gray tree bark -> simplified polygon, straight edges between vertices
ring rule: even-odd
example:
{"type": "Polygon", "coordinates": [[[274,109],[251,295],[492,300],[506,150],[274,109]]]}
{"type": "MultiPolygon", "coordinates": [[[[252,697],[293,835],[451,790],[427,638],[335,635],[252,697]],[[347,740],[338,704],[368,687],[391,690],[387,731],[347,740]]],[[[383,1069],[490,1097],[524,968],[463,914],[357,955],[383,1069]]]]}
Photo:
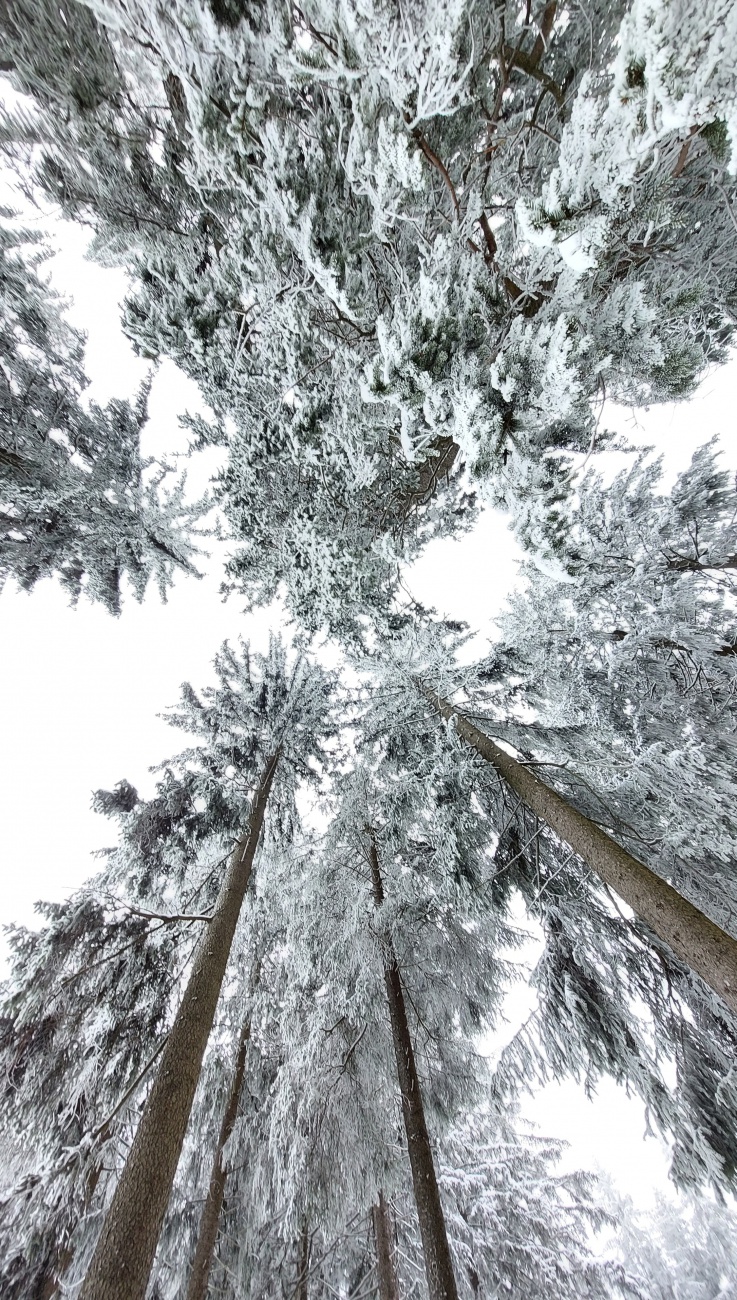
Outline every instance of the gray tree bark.
{"type": "Polygon", "coordinates": [[[78,1300],[144,1300],[160,1232],[179,1158],[236,926],[249,880],[271,788],[280,755],[279,749],[266,762],[253,802],[247,827],[233,850],[212,916],[196,950],[191,975],[166,1044],[156,1078],[148,1098],[129,1155],[104,1222],[78,1300]]]}
{"type": "MultiPolygon", "coordinates": [[[[392,944],[387,943],[384,952],[384,974],[401,1098],[406,1137],[425,1264],[429,1300],[458,1300],[457,1290],[430,1141],[425,1118],[419,1077],[417,1072],[398,962],[392,944]]],[[[385,901],[376,841],[371,833],[369,841],[369,853],[374,901],[378,909],[385,901]]]]}
{"type": "Polygon", "coordinates": [[[372,1206],[372,1218],[376,1248],[379,1291],[379,1300],[399,1300],[399,1293],[391,1246],[391,1235],[388,1210],[382,1191],[379,1191],[377,1204],[372,1206]]]}
{"type": "Polygon", "coordinates": [[[419,690],[442,717],[453,722],[458,733],[480,756],[490,763],[533,813],[545,822],[671,949],[674,954],[694,971],[737,1013],[737,942],[658,875],[632,855],[531,771],[508,754],[452,705],[423,684],[417,681],[419,690]]]}
{"type": "Polygon", "coordinates": [[[244,1077],[248,1043],[250,1039],[250,1017],[244,1025],[240,1034],[234,1074],[218,1139],[208,1191],[200,1223],[198,1238],[186,1300],[205,1300],[218,1234],[219,1224],[224,1198],[226,1174],[223,1162],[223,1152],[235,1124],[244,1077]]]}

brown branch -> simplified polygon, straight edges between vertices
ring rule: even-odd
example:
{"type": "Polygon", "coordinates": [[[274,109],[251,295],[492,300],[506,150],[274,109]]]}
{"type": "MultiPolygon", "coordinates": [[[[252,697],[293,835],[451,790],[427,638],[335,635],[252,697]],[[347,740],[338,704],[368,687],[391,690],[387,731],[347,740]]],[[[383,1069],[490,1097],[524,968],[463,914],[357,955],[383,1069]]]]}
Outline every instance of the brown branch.
{"type": "Polygon", "coordinates": [[[536,68],[547,51],[549,39],[554,25],[557,9],[557,0],[551,0],[544,10],[539,28],[539,32],[529,56],[530,65],[536,68]]]}
{"type": "Polygon", "coordinates": [[[683,171],[687,161],[690,148],[693,138],[699,131],[699,126],[694,125],[683,143],[681,147],[675,167],[671,174],[672,178],[678,178],[683,171]]]}
{"type": "Polygon", "coordinates": [[[460,206],[452,180],[445,165],[432,149],[419,129],[415,126],[411,133],[424,155],[433,167],[440,173],[452,199],[456,220],[460,222],[461,214],[460,206]]]}
{"type": "Polygon", "coordinates": [[[485,260],[490,264],[494,264],[497,250],[497,243],[487,215],[483,210],[478,220],[483,233],[486,245],[487,251],[484,255],[485,260]]]}

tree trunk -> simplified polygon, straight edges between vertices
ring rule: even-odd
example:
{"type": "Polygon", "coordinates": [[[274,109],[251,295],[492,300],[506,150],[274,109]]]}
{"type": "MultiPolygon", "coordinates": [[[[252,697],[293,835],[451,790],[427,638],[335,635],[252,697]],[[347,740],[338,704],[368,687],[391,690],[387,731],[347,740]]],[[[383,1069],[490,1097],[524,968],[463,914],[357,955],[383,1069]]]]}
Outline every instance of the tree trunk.
{"type": "Polygon", "coordinates": [[[379,1191],[377,1204],[372,1207],[372,1217],[376,1247],[379,1300],[399,1300],[399,1293],[392,1255],[389,1215],[382,1191],[379,1191]]]}
{"type": "Polygon", "coordinates": [[[192,973],[167,1041],[158,1071],[81,1290],[78,1300],[144,1300],[148,1281],[179,1158],[238,918],[247,887],[280,752],[279,748],[266,762],[251,808],[247,829],[235,845],[211,918],[195,952],[192,973]]]}
{"type": "Polygon", "coordinates": [[[302,1231],[300,1245],[300,1261],[296,1292],[298,1300],[308,1300],[308,1281],[310,1252],[311,1242],[307,1222],[305,1221],[302,1231]]]}
{"type": "MultiPolygon", "coordinates": [[[[384,961],[384,974],[411,1171],[424,1257],[429,1300],[457,1300],[457,1291],[432,1153],[407,1017],[399,966],[391,941],[385,944],[384,961]]],[[[374,899],[377,909],[385,902],[376,842],[372,834],[368,843],[374,899]]]]}
{"type": "Polygon", "coordinates": [[[218,1139],[208,1192],[200,1223],[198,1239],[186,1300],[205,1300],[218,1233],[219,1223],[224,1197],[226,1174],[223,1163],[223,1152],[235,1124],[243,1082],[248,1044],[250,1037],[250,1016],[241,1031],[232,1083],[218,1139]]]}
{"type": "Polygon", "coordinates": [[[445,719],[454,722],[458,734],[483,758],[490,763],[533,813],[543,820],[671,949],[675,956],[692,969],[737,1013],[737,941],[718,926],[658,875],[632,855],[531,771],[508,754],[449,703],[418,681],[418,687],[436,711],[445,719]]]}

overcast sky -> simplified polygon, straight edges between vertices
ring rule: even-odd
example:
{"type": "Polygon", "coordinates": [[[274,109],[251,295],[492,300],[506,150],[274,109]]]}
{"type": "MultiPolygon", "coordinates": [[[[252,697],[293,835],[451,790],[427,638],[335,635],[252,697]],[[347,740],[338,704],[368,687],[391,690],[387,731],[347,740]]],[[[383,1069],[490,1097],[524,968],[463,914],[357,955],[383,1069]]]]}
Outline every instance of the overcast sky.
{"type": "MultiPolygon", "coordinates": [[[[0,921],[33,924],[35,899],[61,899],[95,869],[91,852],[112,842],[112,824],[90,812],[90,792],[125,777],[147,795],[155,779],[147,769],[181,748],[178,738],[157,714],[177,700],[180,683],[188,679],[197,688],[211,680],[210,661],[221,641],[243,635],[260,647],[266,642],[269,622],[281,619],[279,609],[245,616],[238,597],[224,603],[218,593],[221,552],[203,565],[204,579],[179,576],[165,606],[152,591],[141,607],[129,598],[119,619],[83,602],[72,611],[56,582],[43,581],[30,596],[7,589],[0,598],[0,715],[4,727],[0,759],[0,859],[2,874],[0,921]]],[[[552,1085],[524,1108],[546,1136],[560,1136],[572,1143],[566,1166],[601,1167],[641,1204],[648,1204],[666,1181],[666,1152],[660,1140],[645,1137],[643,1107],[607,1081],[591,1103],[576,1084],[552,1085]]],[[[502,517],[486,513],[472,534],[460,540],[433,542],[406,578],[413,595],[445,615],[465,619],[483,637],[490,635],[493,618],[514,588],[519,554],[502,517]]],[[[119,304],[126,288],[123,274],[84,262],[85,235],[81,229],[56,223],[52,235],[63,250],[48,266],[54,284],[73,299],[69,318],[88,332],[87,368],[96,400],[131,396],[149,368],[134,356],[119,328],[119,304]]],[[[688,462],[692,449],[718,431],[734,467],[736,364],[711,373],[692,402],[645,412],[606,411],[606,422],[642,442],[651,442],[666,452],[670,477],[688,462]]],[[[144,451],[161,455],[183,451],[186,441],[176,415],[200,407],[197,389],[168,363],[163,363],[154,381],[144,451]]],[[[199,491],[215,462],[215,453],[206,453],[191,466],[190,477],[199,491]]],[[[522,1017],[529,995],[520,994],[509,1014],[522,1017]]]]}

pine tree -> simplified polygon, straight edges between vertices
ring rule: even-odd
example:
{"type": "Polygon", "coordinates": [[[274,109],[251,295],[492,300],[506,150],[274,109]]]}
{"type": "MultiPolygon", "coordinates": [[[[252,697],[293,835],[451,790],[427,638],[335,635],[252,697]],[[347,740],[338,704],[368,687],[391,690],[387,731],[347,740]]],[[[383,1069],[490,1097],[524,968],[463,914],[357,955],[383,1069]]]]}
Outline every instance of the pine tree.
{"type": "Polygon", "coordinates": [[[133,404],[115,399],[105,409],[80,401],[87,381],[83,371],[83,338],[65,322],[59,301],[38,274],[45,255],[32,235],[5,225],[0,228],[0,278],[3,306],[0,321],[0,359],[3,383],[0,398],[0,586],[10,579],[29,592],[44,576],[57,576],[75,603],[82,593],[117,615],[125,578],[139,601],[153,575],[163,599],[177,569],[196,574],[192,562],[194,521],[203,513],[204,505],[185,502],[183,481],[169,492],[161,488],[169,470],[140,457],[140,432],[147,419],[147,385],[133,404]]]}

